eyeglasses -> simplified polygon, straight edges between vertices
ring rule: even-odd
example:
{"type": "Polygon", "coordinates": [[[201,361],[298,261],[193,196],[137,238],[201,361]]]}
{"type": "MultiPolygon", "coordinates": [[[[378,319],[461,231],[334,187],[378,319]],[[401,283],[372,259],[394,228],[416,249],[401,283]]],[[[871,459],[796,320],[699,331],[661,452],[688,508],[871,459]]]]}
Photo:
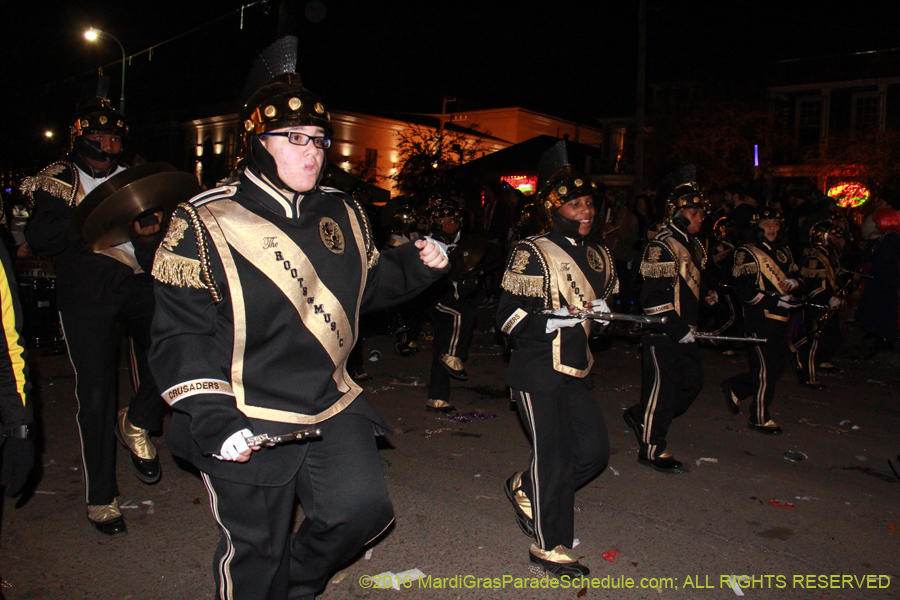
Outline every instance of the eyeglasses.
{"type": "Polygon", "coordinates": [[[311,140],[316,148],[323,149],[328,149],[331,144],[331,139],[324,137],[313,137],[300,132],[275,132],[262,134],[260,137],[267,136],[279,136],[286,137],[291,144],[301,146],[306,146],[311,140]]]}

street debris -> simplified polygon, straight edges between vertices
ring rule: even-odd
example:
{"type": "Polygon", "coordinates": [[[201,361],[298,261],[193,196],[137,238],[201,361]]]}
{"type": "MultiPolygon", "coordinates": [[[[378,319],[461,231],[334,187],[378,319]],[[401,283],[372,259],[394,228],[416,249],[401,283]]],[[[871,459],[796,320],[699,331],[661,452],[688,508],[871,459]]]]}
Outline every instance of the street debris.
{"type": "Polygon", "coordinates": [[[769,505],[777,508],[788,509],[795,509],[795,504],[790,503],[782,501],[777,499],[773,499],[768,502],[769,505]]]}
{"type": "Polygon", "coordinates": [[[786,451],[783,456],[787,460],[793,462],[800,462],[808,459],[808,457],[805,453],[798,451],[786,451]]]}
{"type": "Polygon", "coordinates": [[[371,362],[376,362],[382,357],[382,353],[380,351],[376,350],[372,350],[370,353],[368,360],[371,362]]]}
{"type": "Polygon", "coordinates": [[[702,463],[700,462],[718,463],[718,459],[717,458],[709,457],[703,457],[699,458],[695,461],[697,466],[698,466],[702,463]]]}
{"type": "Polygon", "coordinates": [[[147,506],[147,513],[145,514],[154,514],[155,510],[155,504],[153,500],[148,500],[141,502],[142,505],[147,506]]]}
{"type": "Polygon", "coordinates": [[[857,430],[859,429],[859,426],[853,423],[852,421],[848,420],[844,420],[839,423],[841,427],[846,427],[850,429],[857,430]]]}
{"type": "Polygon", "coordinates": [[[609,465],[609,469],[614,473],[614,475],[618,476],[619,474],[619,473],[614,467],[610,466],[609,465]]]}
{"type": "Polygon", "coordinates": [[[416,376],[398,376],[390,379],[388,383],[392,385],[396,385],[414,387],[425,387],[426,383],[420,381],[420,377],[416,376]]]}
{"type": "Polygon", "coordinates": [[[602,555],[603,559],[609,562],[614,562],[615,558],[621,554],[619,550],[611,550],[603,553],[602,555]]]}
{"type": "Polygon", "coordinates": [[[348,574],[346,571],[344,571],[339,573],[334,577],[332,578],[331,583],[331,584],[335,585],[340,583],[348,574]]]}
{"type": "Polygon", "coordinates": [[[834,426],[812,422],[805,418],[801,418],[798,422],[808,425],[812,427],[819,427],[829,431],[838,435],[846,433],[846,429],[834,426]]]}
{"type": "Polygon", "coordinates": [[[365,560],[371,560],[371,559],[373,552],[374,549],[372,547],[365,552],[365,560]]]}

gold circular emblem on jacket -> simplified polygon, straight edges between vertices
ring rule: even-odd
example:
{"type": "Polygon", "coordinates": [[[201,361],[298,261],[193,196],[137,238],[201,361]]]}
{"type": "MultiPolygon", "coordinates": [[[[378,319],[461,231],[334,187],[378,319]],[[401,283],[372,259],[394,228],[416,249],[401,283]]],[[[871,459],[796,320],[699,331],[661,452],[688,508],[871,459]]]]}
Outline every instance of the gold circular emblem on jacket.
{"type": "Polygon", "coordinates": [[[339,255],[343,253],[345,245],[342,231],[338,223],[328,217],[324,217],[319,224],[319,229],[320,237],[325,247],[333,253],[339,255]]]}
{"type": "Polygon", "coordinates": [[[605,268],[604,262],[602,258],[598,252],[591,247],[587,247],[587,259],[589,264],[591,268],[598,272],[603,272],[605,268]]]}
{"type": "Polygon", "coordinates": [[[264,109],[264,113],[266,117],[271,118],[275,116],[276,114],[276,109],[273,105],[269,105],[264,109]]]}
{"type": "Polygon", "coordinates": [[[302,103],[300,99],[295,97],[293,97],[289,99],[288,104],[290,108],[290,109],[295,111],[301,107],[302,103]]]}
{"type": "Polygon", "coordinates": [[[106,124],[108,120],[106,116],[105,115],[101,115],[98,120],[100,121],[98,122],[102,125],[106,124]]]}
{"type": "Polygon", "coordinates": [[[787,263],[788,261],[788,256],[786,252],[782,249],[778,249],[776,252],[776,256],[779,261],[783,263],[787,263]]]}

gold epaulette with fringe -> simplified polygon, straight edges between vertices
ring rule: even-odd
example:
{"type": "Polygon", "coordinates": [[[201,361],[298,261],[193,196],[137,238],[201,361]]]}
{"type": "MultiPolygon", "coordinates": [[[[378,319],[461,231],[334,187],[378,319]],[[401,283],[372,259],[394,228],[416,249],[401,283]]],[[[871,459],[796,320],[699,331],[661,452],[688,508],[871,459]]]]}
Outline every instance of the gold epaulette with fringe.
{"type": "Polygon", "coordinates": [[[747,274],[758,274],[758,267],[755,262],[748,263],[734,266],[732,270],[732,276],[736,277],[747,274]]]}
{"type": "Polygon", "coordinates": [[[68,205],[72,207],[78,188],[79,180],[77,170],[71,163],[60,161],[47,166],[35,176],[25,178],[19,188],[28,200],[29,206],[33,205],[33,193],[40,190],[65,201],[68,205]],[[73,173],[74,183],[69,184],[54,177],[67,169],[73,173]]]}
{"type": "Polygon", "coordinates": [[[201,266],[200,261],[184,257],[160,247],[155,254],[151,275],[160,282],[178,287],[189,287],[199,289],[206,289],[206,285],[201,280],[201,266]]]}
{"type": "Polygon", "coordinates": [[[657,278],[669,278],[676,277],[678,274],[677,266],[676,262],[655,262],[643,261],[640,268],[640,272],[644,277],[657,278]]]}
{"type": "Polygon", "coordinates": [[[542,298],[544,295],[544,277],[539,275],[524,275],[511,272],[507,270],[501,283],[501,287],[512,294],[521,296],[542,298]]]}

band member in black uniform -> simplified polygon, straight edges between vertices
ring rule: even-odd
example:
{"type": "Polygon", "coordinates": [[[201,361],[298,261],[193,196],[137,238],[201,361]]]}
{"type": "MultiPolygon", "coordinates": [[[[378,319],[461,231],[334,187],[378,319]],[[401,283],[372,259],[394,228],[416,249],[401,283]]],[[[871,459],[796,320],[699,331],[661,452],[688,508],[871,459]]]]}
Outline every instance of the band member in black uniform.
{"type": "Polygon", "coordinates": [[[782,377],[789,356],[788,326],[791,293],[799,288],[798,270],[789,248],[783,242],[783,218],[781,212],[772,208],[764,207],[755,213],[751,220],[750,231],[755,241],[743,245],[736,250],[733,271],[735,292],[743,305],[745,332],[748,336],[768,339],[767,343],[752,345],[749,350],[750,371],[724,380],[721,385],[729,412],[739,414],[741,400],[752,397],[749,422],[750,429],[767,434],[781,434],[782,430],[770,415],[769,410],[778,380],[782,377]]]}
{"type": "MultiPolygon", "coordinates": [[[[708,330],[712,335],[739,336],[743,333],[743,321],[740,309],[740,302],[734,294],[732,287],[733,282],[732,271],[737,238],[737,228],[729,217],[720,217],[713,226],[711,245],[707,270],[712,288],[716,291],[718,300],[712,308],[713,318],[712,323],[708,330]]],[[[724,349],[723,355],[731,356],[735,354],[731,347],[732,342],[719,342],[716,346],[724,349]]]]}
{"type": "Polygon", "coordinates": [[[595,189],[590,179],[569,165],[565,142],[559,142],[545,154],[540,163],[538,200],[543,220],[551,226],[547,234],[522,240],[511,253],[502,283],[503,293],[498,307],[497,322],[512,349],[506,380],[533,445],[530,468],[507,479],[504,489],[515,511],[518,524],[523,533],[533,539],[528,559],[556,577],[575,577],[589,574],[589,569],[570,554],[574,536],[574,492],[598,475],[608,463],[609,443],[601,407],[595,395],[591,375],[593,356],[587,344],[593,322],[577,317],[580,311],[610,312],[606,300],[617,291],[618,284],[614,264],[606,248],[587,239],[594,231],[603,208],[595,205],[595,189]]]}
{"type": "Polygon", "coordinates": [[[73,243],[67,230],[73,210],[89,192],[123,169],[122,156],[128,145],[128,128],[124,117],[110,108],[104,92],[109,78],[102,78],[98,94],[78,109],[71,127],[72,145],[69,155],[22,182],[22,191],[33,200],[33,216],[26,230],[26,239],[34,254],[54,256],[56,264],[57,301],[70,359],[76,374],[77,420],[81,443],[89,521],[99,533],[109,536],[125,535],[127,529],[116,499],[119,493],[115,475],[116,435],[130,451],[132,468],[141,481],[154,484],[161,476],[158,455],[148,432],[160,430],[162,403],[146,360],[154,308],[152,278],[148,275],[160,236],[159,223],[143,226],[135,221],[133,241],[94,253],[83,240],[73,243]],[[117,413],[117,353],[116,324],[123,319],[131,337],[137,389],[128,406],[117,413]]]}
{"type": "Polygon", "coordinates": [[[716,293],[706,289],[702,276],[706,261],[706,253],[698,239],[694,237],[700,230],[707,204],[695,183],[685,183],[676,187],[666,202],[667,223],[645,249],[640,269],[644,278],[640,298],[644,314],[669,318],[661,334],[642,335],[643,369],[641,401],[623,413],[626,423],[635,431],[639,444],[638,462],[663,472],[677,472],[683,464],[671,456],[663,453],[667,445],[666,436],[673,418],[685,413],[703,387],[703,369],[695,338],[700,302],[715,304],[716,293]]]}
{"type": "Polygon", "coordinates": [[[817,379],[817,364],[829,361],[836,352],[841,340],[839,320],[836,314],[844,303],[843,296],[839,282],[841,278],[840,253],[837,243],[844,235],[843,229],[829,219],[815,224],[810,230],[810,246],[804,251],[803,266],[800,272],[801,280],[809,302],[828,307],[826,312],[804,309],[805,335],[792,344],[790,348],[801,385],[818,390],[826,386],[817,379]]]}
{"type": "Polygon", "coordinates": [[[444,195],[434,195],[430,200],[427,214],[430,225],[430,236],[446,244],[450,253],[451,270],[443,279],[433,285],[426,294],[437,298],[429,299],[426,311],[434,326],[433,355],[426,411],[452,413],[456,409],[450,402],[451,378],[461,381],[468,380],[465,364],[477,319],[476,309],[472,301],[478,290],[477,281],[473,279],[458,280],[458,276],[465,266],[457,251],[458,245],[463,238],[461,209],[455,201],[444,195]]]}
{"type": "Polygon", "coordinates": [[[437,244],[423,239],[379,254],[365,212],[348,194],[319,186],[332,133],[331,117],[319,97],[304,88],[296,71],[297,38],[290,36],[273,43],[256,61],[246,88],[252,92],[241,111],[244,157],[231,183],[199,195],[176,210],[153,267],[158,307],[154,322],[151,364],[167,400],[175,410],[166,438],[171,450],[200,469],[222,535],[214,557],[216,598],[291,600],[311,598],[323,589],[331,573],[387,528],[394,516],[380,467],[375,437],[387,429],[346,371],[346,359],[358,335],[358,313],[399,303],[440,277],[447,262],[437,244]],[[313,426],[320,430],[321,438],[262,449],[246,441],[251,435],[282,435],[313,426]],[[290,533],[295,502],[298,497],[306,516],[295,535],[290,533]]]}

